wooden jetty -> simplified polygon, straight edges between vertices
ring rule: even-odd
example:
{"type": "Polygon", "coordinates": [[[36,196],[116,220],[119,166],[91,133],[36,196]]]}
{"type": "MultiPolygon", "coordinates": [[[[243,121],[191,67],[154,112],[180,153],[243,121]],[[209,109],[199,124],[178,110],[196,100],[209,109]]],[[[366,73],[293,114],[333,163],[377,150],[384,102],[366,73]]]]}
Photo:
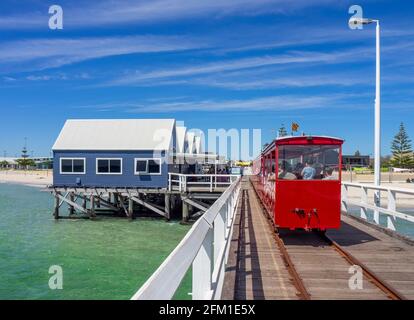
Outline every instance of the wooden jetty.
{"type": "Polygon", "coordinates": [[[353,217],[343,214],[341,228],[337,230],[328,230],[327,235],[329,241],[322,235],[316,233],[284,230],[276,233],[265,213],[253,188],[248,179],[243,180],[225,275],[225,281],[222,298],[227,299],[414,299],[414,252],[413,242],[381,228],[372,226],[353,217]],[[362,289],[350,286],[349,282],[352,275],[352,267],[357,260],[363,271],[362,289]]]}
{"type": "Polygon", "coordinates": [[[75,213],[80,213],[87,217],[93,219],[101,212],[111,211],[125,216],[131,219],[139,213],[144,208],[169,220],[172,214],[177,208],[181,208],[183,222],[199,216],[209,208],[238,176],[236,175],[199,175],[169,174],[169,188],[132,188],[72,187],[50,186],[47,190],[51,192],[55,198],[54,209],[54,215],[55,219],[64,218],[76,218],[75,213]],[[61,215],[59,210],[65,202],[69,209],[69,216],[61,215]],[[177,175],[179,179],[174,179],[177,175]]]}

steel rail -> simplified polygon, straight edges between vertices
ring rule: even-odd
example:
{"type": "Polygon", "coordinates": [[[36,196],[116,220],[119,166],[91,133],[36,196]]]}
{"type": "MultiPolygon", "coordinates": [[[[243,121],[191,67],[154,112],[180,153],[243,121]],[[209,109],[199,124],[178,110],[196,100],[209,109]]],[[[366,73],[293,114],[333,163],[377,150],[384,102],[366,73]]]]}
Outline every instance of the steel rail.
{"type": "MultiPolygon", "coordinates": [[[[362,270],[366,278],[378,288],[386,294],[386,296],[393,300],[408,300],[405,296],[384,280],[382,279],[374,272],[363,263],[342,247],[335,241],[328,236],[325,232],[317,232],[317,234],[340,254],[346,261],[352,265],[358,265],[362,270]]],[[[264,212],[268,219],[269,225],[277,232],[274,232],[274,237],[277,243],[287,268],[292,277],[294,284],[302,298],[306,300],[310,300],[311,296],[308,292],[304,284],[291,259],[282,239],[279,235],[273,221],[270,216],[269,212],[263,204],[260,198],[254,183],[250,181],[259,199],[260,204],[264,212]]]]}
{"type": "Polygon", "coordinates": [[[281,253],[281,256],[285,263],[285,265],[288,271],[292,277],[292,280],[294,284],[298,291],[298,296],[302,298],[300,299],[306,300],[310,300],[311,296],[304,284],[302,279],[297,271],[295,266],[291,259],[289,254],[285,246],[283,241],[280,237],[277,231],[274,233],[274,237],[281,253]]]}
{"type": "Polygon", "coordinates": [[[270,228],[271,228],[272,234],[277,244],[282,258],[285,264],[287,270],[291,276],[291,280],[297,291],[297,295],[303,300],[310,300],[311,296],[304,284],[302,279],[297,271],[295,266],[289,254],[283,241],[279,235],[277,228],[274,223],[267,209],[263,204],[259,196],[254,183],[249,179],[250,182],[258,198],[261,207],[267,219],[266,219],[270,228]]]}
{"type": "Polygon", "coordinates": [[[363,263],[358,259],[346,250],[335,241],[325,234],[326,233],[319,232],[317,233],[331,246],[346,260],[352,265],[357,265],[362,269],[363,273],[369,280],[372,283],[387,295],[390,299],[395,300],[408,300],[406,297],[380,277],[363,263]]]}

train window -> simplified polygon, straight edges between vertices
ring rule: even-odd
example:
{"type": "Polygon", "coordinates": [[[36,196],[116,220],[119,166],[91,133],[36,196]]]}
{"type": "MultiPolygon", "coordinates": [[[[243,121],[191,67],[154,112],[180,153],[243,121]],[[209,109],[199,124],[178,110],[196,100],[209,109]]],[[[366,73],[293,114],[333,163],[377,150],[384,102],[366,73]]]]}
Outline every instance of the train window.
{"type": "Polygon", "coordinates": [[[308,146],[298,145],[284,145],[279,146],[278,179],[289,180],[295,180],[299,179],[308,180],[339,180],[339,164],[340,146],[334,145],[314,145],[308,146]]]}

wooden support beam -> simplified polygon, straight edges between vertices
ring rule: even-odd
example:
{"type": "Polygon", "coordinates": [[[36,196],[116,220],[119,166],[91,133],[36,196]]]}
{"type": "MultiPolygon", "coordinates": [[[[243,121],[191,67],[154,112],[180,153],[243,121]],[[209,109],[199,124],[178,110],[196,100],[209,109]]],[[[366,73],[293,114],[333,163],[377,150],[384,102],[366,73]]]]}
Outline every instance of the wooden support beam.
{"type": "Polygon", "coordinates": [[[204,212],[208,210],[208,206],[207,208],[204,204],[202,204],[198,201],[188,198],[183,198],[183,201],[200,210],[204,212]]]}
{"type": "Polygon", "coordinates": [[[90,197],[90,206],[89,215],[91,219],[95,218],[96,217],[95,210],[95,197],[96,196],[92,195],[90,197]]]}
{"type": "Polygon", "coordinates": [[[59,219],[59,208],[60,206],[58,194],[60,194],[56,192],[54,195],[55,197],[54,214],[54,217],[56,220],[59,219]]]}
{"type": "Polygon", "coordinates": [[[118,197],[118,193],[113,193],[114,202],[113,200],[113,202],[115,206],[119,208],[118,197]]]}
{"type": "Polygon", "coordinates": [[[170,194],[165,194],[165,215],[168,221],[169,219],[170,221],[171,205],[171,198],[170,194]]]}
{"type": "Polygon", "coordinates": [[[82,208],[85,209],[86,212],[87,206],[87,197],[83,196],[80,197],[83,199],[82,202],[82,208]]]}
{"type": "MultiPolygon", "coordinates": [[[[60,208],[64,202],[65,201],[60,201],[59,206],[60,208]]],[[[64,197],[64,198],[68,198],[66,197],[68,196],[70,192],[66,192],[65,196],[64,197]]],[[[59,194],[61,193],[59,192],[58,192],[59,194]]]]}
{"type": "Polygon", "coordinates": [[[101,197],[98,197],[100,202],[100,205],[103,206],[104,206],[111,209],[118,212],[119,208],[114,206],[112,203],[106,200],[101,197]]]}
{"type": "Polygon", "coordinates": [[[63,197],[63,196],[58,193],[56,194],[59,199],[74,207],[80,211],[84,213],[86,213],[88,212],[84,209],[78,204],[68,199],[63,197]]]}
{"type": "Polygon", "coordinates": [[[189,218],[189,205],[183,200],[183,196],[182,199],[182,222],[188,222],[189,218]]]}
{"type": "Polygon", "coordinates": [[[165,212],[159,209],[152,204],[151,204],[140,199],[134,196],[130,196],[130,200],[131,199],[135,202],[153,211],[158,214],[165,217],[166,216],[165,212]]]}
{"type": "Polygon", "coordinates": [[[130,197],[128,200],[128,217],[129,219],[133,219],[134,203],[134,202],[130,197]]]}
{"type": "MultiPolygon", "coordinates": [[[[74,192],[70,192],[70,201],[73,203],[75,203],[75,194],[74,192]]],[[[72,215],[75,213],[74,207],[73,205],[69,205],[69,214],[72,215]]]]}
{"type": "Polygon", "coordinates": [[[121,194],[118,193],[118,201],[123,209],[127,217],[129,216],[129,213],[126,207],[125,208],[124,200],[121,194]]]}

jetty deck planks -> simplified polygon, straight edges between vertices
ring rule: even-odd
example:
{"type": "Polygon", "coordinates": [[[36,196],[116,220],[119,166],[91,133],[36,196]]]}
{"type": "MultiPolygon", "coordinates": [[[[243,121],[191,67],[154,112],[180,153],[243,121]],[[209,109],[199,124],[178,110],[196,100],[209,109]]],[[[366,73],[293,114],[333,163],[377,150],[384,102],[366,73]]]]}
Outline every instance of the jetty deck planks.
{"type": "MultiPolygon", "coordinates": [[[[225,284],[222,299],[298,299],[297,292],[292,282],[272,233],[272,228],[262,209],[260,202],[249,181],[243,180],[229,256],[226,268],[225,284]]],[[[350,289],[349,280],[352,275],[349,271],[350,264],[316,234],[303,231],[296,231],[280,230],[280,236],[283,240],[292,261],[312,299],[388,299],[385,294],[364,277],[363,289],[350,289]]],[[[350,253],[358,259],[384,280],[408,298],[414,300],[414,249],[413,245],[370,226],[364,224],[343,214],[341,230],[328,230],[329,236],[350,253]]]]}

